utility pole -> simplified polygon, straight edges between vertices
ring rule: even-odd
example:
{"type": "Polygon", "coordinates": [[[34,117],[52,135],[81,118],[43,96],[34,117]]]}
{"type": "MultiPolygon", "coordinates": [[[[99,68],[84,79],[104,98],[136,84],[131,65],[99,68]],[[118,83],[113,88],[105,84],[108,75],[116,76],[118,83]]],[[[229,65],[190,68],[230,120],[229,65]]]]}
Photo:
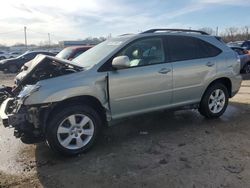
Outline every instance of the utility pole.
{"type": "Polygon", "coordinates": [[[27,51],[27,28],[28,27],[24,26],[24,35],[25,39],[24,37],[25,41],[25,45],[27,51]]]}
{"type": "Polygon", "coordinates": [[[49,48],[51,44],[50,33],[48,33],[48,42],[49,48]]]}
{"type": "Polygon", "coordinates": [[[218,36],[219,29],[217,25],[216,30],[216,36],[218,36]]]}
{"type": "Polygon", "coordinates": [[[249,40],[249,28],[250,27],[246,26],[246,40],[249,40]]]}

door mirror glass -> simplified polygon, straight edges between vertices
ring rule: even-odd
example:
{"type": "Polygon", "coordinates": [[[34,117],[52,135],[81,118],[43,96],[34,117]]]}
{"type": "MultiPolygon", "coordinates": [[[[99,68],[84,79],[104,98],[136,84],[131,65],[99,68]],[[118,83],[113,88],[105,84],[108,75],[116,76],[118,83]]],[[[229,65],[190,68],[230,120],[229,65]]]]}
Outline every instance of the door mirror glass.
{"type": "Polygon", "coordinates": [[[115,57],[112,62],[112,66],[116,69],[122,69],[130,67],[130,61],[128,56],[117,56],[119,57],[115,57]]]}

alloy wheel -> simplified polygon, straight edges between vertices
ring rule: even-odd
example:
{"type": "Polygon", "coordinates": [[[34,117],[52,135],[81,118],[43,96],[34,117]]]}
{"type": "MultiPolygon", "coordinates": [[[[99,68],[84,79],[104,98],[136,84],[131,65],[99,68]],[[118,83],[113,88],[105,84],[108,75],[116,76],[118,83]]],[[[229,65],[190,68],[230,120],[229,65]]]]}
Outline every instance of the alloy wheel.
{"type": "Polygon", "coordinates": [[[58,127],[57,132],[57,137],[59,142],[63,147],[71,150],[75,150],[80,149],[85,146],[89,143],[94,134],[94,124],[92,120],[86,115],[82,114],[75,114],[69,116],[62,121],[58,127]]]}
{"type": "Polygon", "coordinates": [[[211,112],[215,114],[220,112],[224,107],[225,105],[226,99],[224,91],[220,89],[215,89],[217,90],[214,90],[210,96],[208,101],[209,109],[211,112]]]}

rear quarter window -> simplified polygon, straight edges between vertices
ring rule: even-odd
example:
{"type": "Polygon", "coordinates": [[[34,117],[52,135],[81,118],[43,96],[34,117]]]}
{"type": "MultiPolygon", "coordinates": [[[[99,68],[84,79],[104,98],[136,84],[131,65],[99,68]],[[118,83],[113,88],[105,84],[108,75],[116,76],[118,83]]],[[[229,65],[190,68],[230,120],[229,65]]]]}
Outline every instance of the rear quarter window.
{"type": "Polygon", "coordinates": [[[214,57],[220,54],[221,50],[218,48],[209,43],[197,38],[185,36],[168,36],[166,45],[168,50],[168,52],[167,52],[170,57],[170,61],[180,61],[196,59],[200,59],[205,58],[214,57]]]}

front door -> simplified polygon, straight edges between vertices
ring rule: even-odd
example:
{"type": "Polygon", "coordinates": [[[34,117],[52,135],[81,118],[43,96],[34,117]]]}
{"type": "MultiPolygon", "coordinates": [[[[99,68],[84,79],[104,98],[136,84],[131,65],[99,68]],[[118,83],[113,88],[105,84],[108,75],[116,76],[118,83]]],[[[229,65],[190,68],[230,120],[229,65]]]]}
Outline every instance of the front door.
{"type": "Polygon", "coordinates": [[[173,86],[172,71],[172,64],[167,62],[163,42],[161,37],[153,37],[139,40],[130,44],[116,56],[124,55],[128,56],[130,60],[130,66],[129,68],[117,70],[109,72],[109,90],[112,118],[117,118],[164,108],[172,104],[172,90],[173,86]]]}

